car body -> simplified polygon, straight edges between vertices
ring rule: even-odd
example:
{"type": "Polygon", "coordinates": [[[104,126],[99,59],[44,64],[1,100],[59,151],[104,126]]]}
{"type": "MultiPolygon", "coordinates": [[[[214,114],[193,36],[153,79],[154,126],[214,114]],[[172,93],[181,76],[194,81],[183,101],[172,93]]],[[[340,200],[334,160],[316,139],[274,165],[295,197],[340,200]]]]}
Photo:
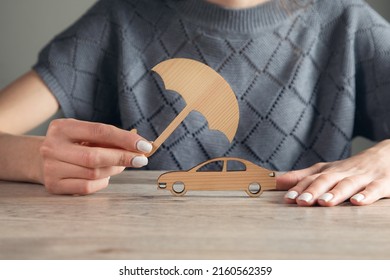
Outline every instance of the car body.
{"type": "Polygon", "coordinates": [[[275,176],[275,172],[266,169],[244,159],[229,157],[219,157],[203,162],[187,171],[172,171],[162,174],[158,179],[158,188],[169,190],[175,195],[183,195],[189,190],[194,190],[198,191],[205,190],[209,191],[216,190],[234,191],[243,190],[251,197],[258,197],[265,190],[275,189],[276,183],[275,176]],[[221,168],[217,170],[203,170],[211,165],[221,168]]]}

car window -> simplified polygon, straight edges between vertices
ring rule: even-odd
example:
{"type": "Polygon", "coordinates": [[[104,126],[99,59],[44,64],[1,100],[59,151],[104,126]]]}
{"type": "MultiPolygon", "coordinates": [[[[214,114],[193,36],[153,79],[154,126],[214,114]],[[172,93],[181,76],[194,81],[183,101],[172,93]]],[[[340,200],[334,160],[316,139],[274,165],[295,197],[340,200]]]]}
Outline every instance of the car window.
{"type": "Polygon", "coordinates": [[[229,160],[227,163],[227,170],[228,172],[241,171],[246,171],[246,166],[243,162],[235,160],[229,160]]]}
{"type": "Polygon", "coordinates": [[[211,162],[202,166],[203,167],[198,168],[197,172],[201,172],[216,171],[222,171],[223,169],[223,161],[214,161],[212,162],[211,162]]]}

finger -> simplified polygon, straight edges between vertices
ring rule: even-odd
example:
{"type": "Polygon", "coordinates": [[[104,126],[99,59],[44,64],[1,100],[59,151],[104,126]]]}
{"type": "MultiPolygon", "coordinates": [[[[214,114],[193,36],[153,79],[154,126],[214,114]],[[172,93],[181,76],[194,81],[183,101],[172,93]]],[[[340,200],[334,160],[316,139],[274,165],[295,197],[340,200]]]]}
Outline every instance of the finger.
{"type": "Polygon", "coordinates": [[[281,190],[287,190],[295,186],[302,180],[306,177],[314,174],[320,172],[320,171],[326,163],[318,163],[308,168],[287,172],[283,174],[276,177],[276,189],[281,190]]]}
{"type": "Polygon", "coordinates": [[[297,197],[296,201],[298,205],[305,206],[310,206],[316,203],[318,198],[322,195],[330,190],[339,182],[345,178],[345,173],[327,173],[325,174],[321,174],[316,177],[313,181],[308,184],[305,184],[306,182],[297,185],[297,189],[299,189],[301,194],[297,197]]]}
{"type": "Polygon", "coordinates": [[[45,185],[46,189],[53,194],[70,194],[85,195],[93,193],[103,189],[107,187],[109,183],[109,178],[105,178],[96,180],[72,179],[65,179],[58,181],[54,184],[45,185]]]}
{"type": "Polygon", "coordinates": [[[298,182],[298,183],[287,192],[284,198],[286,203],[296,203],[297,198],[301,195],[304,190],[321,174],[314,174],[316,175],[311,175],[306,177],[299,181],[298,182]]]}
{"type": "Polygon", "coordinates": [[[382,179],[381,180],[377,180],[372,182],[366,186],[366,188],[362,191],[353,196],[350,200],[352,204],[361,206],[364,205],[369,205],[382,198],[388,198],[390,197],[390,193],[388,180],[382,179]]]}
{"type": "Polygon", "coordinates": [[[148,160],[145,156],[124,150],[111,148],[91,147],[64,143],[60,149],[55,147],[49,146],[41,147],[41,152],[44,157],[48,158],[52,158],[75,165],[91,168],[96,168],[118,166],[139,168],[148,164],[148,160]]]}
{"type": "Polygon", "coordinates": [[[96,144],[100,144],[104,146],[116,147],[131,151],[137,151],[143,153],[150,153],[153,147],[150,143],[139,135],[125,130],[120,129],[114,126],[100,123],[95,123],[82,121],[71,119],[60,119],[51,122],[48,132],[48,135],[60,136],[61,137],[64,135],[68,138],[74,141],[95,143],[96,144]]]}
{"type": "Polygon", "coordinates": [[[365,175],[360,175],[358,176],[350,176],[343,179],[336,184],[334,188],[328,191],[321,195],[318,199],[318,203],[322,206],[334,206],[344,202],[346,200],[355,194],[364,189],[365,186],[371,182],[371,178],[365,175]]]}
{"type": "Polygon", "coordinates": [[[83,179],[94,180],[101,179],[116,175],[122,172],[126,167],[115,166],[111,167],[95,168],[88,168],[72,164],[66,162],[54,161],[46,161],[44,164],[44,174],[53,178],[60,179],[72,178],[77,179],[83,179]]]}

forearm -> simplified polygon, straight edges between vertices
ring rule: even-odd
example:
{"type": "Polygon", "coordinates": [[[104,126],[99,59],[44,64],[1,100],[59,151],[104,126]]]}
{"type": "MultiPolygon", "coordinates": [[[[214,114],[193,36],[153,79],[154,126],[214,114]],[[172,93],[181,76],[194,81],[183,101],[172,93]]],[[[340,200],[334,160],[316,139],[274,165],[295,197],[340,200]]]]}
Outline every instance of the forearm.
{"type": "Polygon", "coordinates": [[[43,141],[43,137],[25,136],[19,136],[3,133],[0,132],[0,180],[21,181],[38,183],[42,183],[41,160],[39,150],[43,141]]]}

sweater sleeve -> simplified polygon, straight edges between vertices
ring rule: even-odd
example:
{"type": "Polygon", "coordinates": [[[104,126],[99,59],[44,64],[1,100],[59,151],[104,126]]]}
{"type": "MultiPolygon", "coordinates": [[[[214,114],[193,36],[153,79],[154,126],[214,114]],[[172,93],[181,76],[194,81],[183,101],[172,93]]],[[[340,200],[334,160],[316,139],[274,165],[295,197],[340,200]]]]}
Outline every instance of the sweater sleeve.
{"type": "Polygon", "coordinates": [[[366,24],[368,20],[371,24],[365,26],[356,32],[355,50],[357,58],[356,75],[355,81],[356,87],[356,111],[355,134],[366,137],[372,140],[379,141],[385,139],[390,138],[390,24],[385,20],[370,7],[366,6],[368,13],[364,19],[366,24]]]}
{"type": "Polygon", "coordinates": [[[37,63],[32,67],[46,84],[58,101],[65,116],[85,120],[109,123],[119,125],[119,115],[117,107],[117,84],[116,79],[117,75],[118,51],[116,41],[117,27],[111,21],[110,1],[103,0],[98,2],[85,13],[81,18],[46,45],[40,53],[37,63]]]}

